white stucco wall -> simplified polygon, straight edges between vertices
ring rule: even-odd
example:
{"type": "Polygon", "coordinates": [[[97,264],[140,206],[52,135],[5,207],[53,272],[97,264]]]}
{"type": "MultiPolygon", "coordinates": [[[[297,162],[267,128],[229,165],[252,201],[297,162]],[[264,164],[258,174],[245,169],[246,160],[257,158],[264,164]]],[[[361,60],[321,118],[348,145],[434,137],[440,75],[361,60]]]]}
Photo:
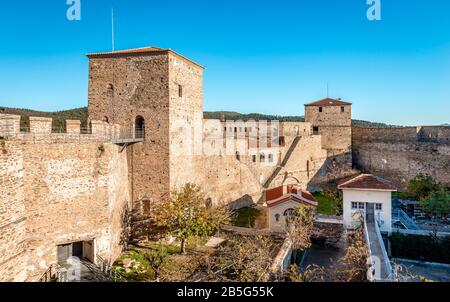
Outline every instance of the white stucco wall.
{"type": "Polygon", "coordinates": [[[358,221],[354,221],[353,214],[360,210],[352,210],[351,206],[352,202],[375,203],[382,203],[382,211],[377,211],[375,208],[376,217],[378,217],[381,222],[380,230],[384,232],[392,232],[392,197],[391,199],[392,192],[388,191],[367,190],[345,189],[343,191],[343,213],[344,223],[345,227],[349,228],[353,228],[358,221]]]}
{"type": "Polygon", "coordinates": [[[288,201],[282,204],[269,208],[269,227],[271,231],[278,232],[282,232],[284,229],[286,225],[286,218],[284,215],[285,211],[289,209],[294,209],[300,206],[301,205],[297,202],[293,201],[288,201]],[[275,217],[278,213],[280,216],[280,218],[278,222],[276,221],[276,217],[275,217]]]}

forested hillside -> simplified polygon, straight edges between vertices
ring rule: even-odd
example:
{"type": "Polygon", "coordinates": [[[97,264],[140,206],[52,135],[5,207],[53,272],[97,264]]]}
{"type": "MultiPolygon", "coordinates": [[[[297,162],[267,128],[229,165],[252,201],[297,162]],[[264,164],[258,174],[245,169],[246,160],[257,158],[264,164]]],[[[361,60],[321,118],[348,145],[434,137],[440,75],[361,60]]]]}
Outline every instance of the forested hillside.
{"type": "MultiPolygon", "coordinates": [[[[61,131],[64,127],[64,121],[70,119],[81,120],[82,124],[82,127],[86,127],[87,123],[88,115],[87,107],[55,112],[44,112],[25,109],[12,108],[4,107],[0,107],[0,113],[21,115],[22,117],[21,126],[25,128],[29,126],[29,116],[49,117],[53,118],[53,129],[56,131],[61,131]]],[[[304,117],[300,116],[287,116],[267,115],[255,113],[247,114],[243,114],[236,112],[219,111],[217,112],[205,112],[203,116],[207,119],[220,119],[224,118],[226,120],[241,120],[245,121],[250,120],[277,120],[281,122],[304,122],[304,117]]],[[[400,126],[388,125],[383,123],[379,123],[359,120],[353,120],[353,124],[358,126],[370,128],[387,128],[398,127],[400,126]]]]}

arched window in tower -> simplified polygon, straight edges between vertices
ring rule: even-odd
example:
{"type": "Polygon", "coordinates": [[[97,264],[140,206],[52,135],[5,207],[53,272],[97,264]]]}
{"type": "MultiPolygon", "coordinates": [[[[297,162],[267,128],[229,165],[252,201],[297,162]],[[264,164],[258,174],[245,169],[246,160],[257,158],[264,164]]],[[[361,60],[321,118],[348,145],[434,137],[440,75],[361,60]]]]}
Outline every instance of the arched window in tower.
{"type": "Polygon", "coordinates": [[[145,121],[143,117],[141,116],[137,116],[135,122],[135,137],[141,139],[141,138],[144,139],[145,137],[145,121]]]}

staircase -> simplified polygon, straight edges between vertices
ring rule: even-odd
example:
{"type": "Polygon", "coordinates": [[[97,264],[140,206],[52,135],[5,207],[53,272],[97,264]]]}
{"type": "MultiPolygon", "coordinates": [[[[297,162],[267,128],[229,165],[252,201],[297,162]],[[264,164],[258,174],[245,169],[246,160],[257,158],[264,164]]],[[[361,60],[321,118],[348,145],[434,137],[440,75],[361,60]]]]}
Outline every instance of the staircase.
{"type": "Polygon", "coordinates": [[[392,223],[398,222],[402,223],[405,227],[406,229],[411,230],[420,230],[420,229],[414,221],[401,209],[397,208],[392,210],[392,223]]]}
{"type": "Polygon", "coordinates": [[[301,138],[301,136],[296,136],[292,143],[291,144],[281,164],[277,166],[277,167],[271,175],[264,184],[263,187],[266,189],[268,189],[273,181],[281,171],[286,165],[288,162],[291,156],[298,144],[301,138]]]}

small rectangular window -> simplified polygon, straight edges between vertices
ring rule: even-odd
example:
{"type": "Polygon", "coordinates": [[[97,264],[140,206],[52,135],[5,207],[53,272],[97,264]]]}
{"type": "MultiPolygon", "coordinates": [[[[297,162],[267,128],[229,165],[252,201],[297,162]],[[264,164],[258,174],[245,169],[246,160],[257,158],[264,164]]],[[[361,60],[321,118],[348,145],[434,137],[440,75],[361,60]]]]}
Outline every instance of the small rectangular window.
{"type": "Polygon", "coordinates": [[[351,208],[354,210],[358,209],[358,203],[356,202],[352,202],[351,204],[351,208]]]}
{"type": "Polygon", "coordinates": [[[323,112],[323,107],[319,107],[319,112],[323,113],[321,112],[323,112]]]}
{"type": "Polygon", "coordinates": [[[365,210],[365,203],[360,202],[359,205],[359,209],[364,210],[365,210]]]}
{"type": "Polygon", "coordinates": [[[183,98],[183,87],[180,85],[178,85],[178,90],[180,99],[182,96],[183,98]]]}
{"type": "Polygon", "coordinates": [[[345,111],[345,107],[341,107],[341,113],[344,113],[345,111]]]}
{"type": "Polygon", "coordinates": [[[319,135],[319,127],[313,127],[313,135],[319,135]]]}
{"type": "Polygon", "coordinates": [[[381,203],[377,203],[376,206],[376,210],[378,211],[382,211],[382,204],[381,203]]]}
{"type": "Polygon", "coordinates": [[[273,163],[274,160],[273,155],[274,154],[269,154],[268,159],[270,163],[273,163]]]}
{"type": "Polygon", "coordinates": [[[253,155],[252,158],[253,163],[256,163],[256,159],[257,159],[256,155],[253,155]]]}

